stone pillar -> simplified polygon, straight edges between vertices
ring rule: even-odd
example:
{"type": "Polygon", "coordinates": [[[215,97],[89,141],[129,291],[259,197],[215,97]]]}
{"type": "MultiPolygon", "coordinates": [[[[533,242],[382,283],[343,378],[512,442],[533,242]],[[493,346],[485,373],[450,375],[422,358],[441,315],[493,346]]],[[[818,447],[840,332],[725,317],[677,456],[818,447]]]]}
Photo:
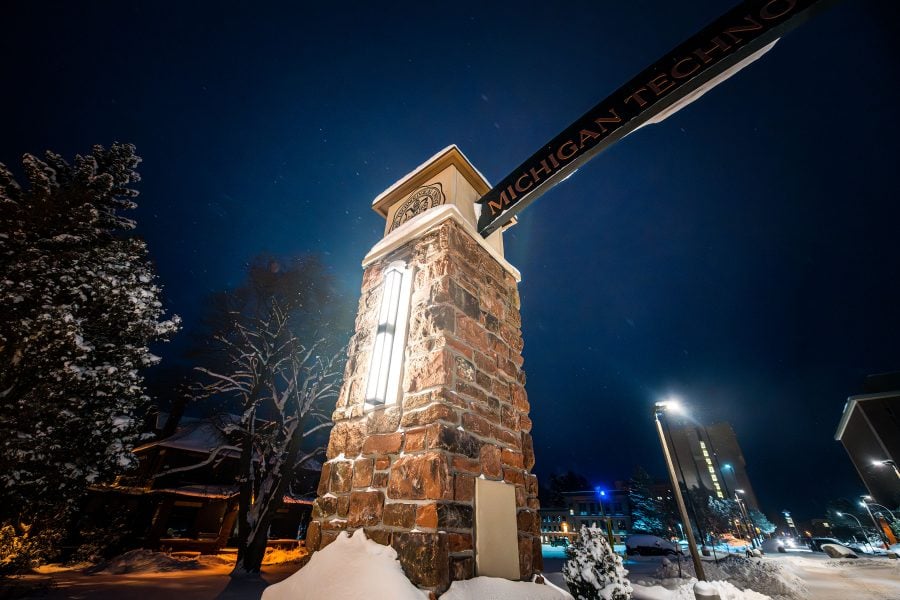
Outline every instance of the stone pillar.
{"type": "Polygon", "coordinates": [[[499,230],[485,241],[475,231],[474,201],[490,187],[454,145],[416,169],[375,201],[375,209],[388,218],[385,238],[367,255],[355,331],[350,343],[345,375],[307,536],[309,550],[321,549],[334,540],[340,531],[362,529],[371,540],[395,547],[407,576],[420,588],[442,592],[453,580],[475,577],[475,478],[503,481],[514,488],[518,549],[520,578],[526,579],[541,568],[537,478],[531,473],[534,457],[522,355],[517,270],[504,260],[499,230]],[[376,406],[366,402],[367,386],[376,346],[386,269],[400,259],[412,277],[406,336],[402,341],[402,372],[396,397],[376,406]]]}

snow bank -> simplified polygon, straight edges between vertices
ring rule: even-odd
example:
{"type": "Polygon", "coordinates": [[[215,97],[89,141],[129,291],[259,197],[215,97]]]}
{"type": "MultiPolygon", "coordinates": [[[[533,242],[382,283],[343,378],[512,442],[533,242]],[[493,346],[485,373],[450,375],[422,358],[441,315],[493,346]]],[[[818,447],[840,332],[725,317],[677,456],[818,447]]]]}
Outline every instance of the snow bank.
{"type": "MultiPolygon", "coordinates": [[[[703,561],[706,578],[716,581],[726,581],[740,590],[750,590],[778,600],[805,600],[809,594],[806,584],[783,562],[764,559],[750,558],[734,555],[727,555],[716,563],[703,561]]],[[[667,559],[663,559],[663,563],[651,579],[632,577],[632,586],[636,580],[646,586],[653,586],[657,583],[669,588],[680,587],[685,580],[678,578],[678,565],[667,559]]],[[[691,561],[684,559],[681,564],[684,578],[696,578],[691,561]]]]}
{"type": "Polygon", "coordinates": [[[469,580],[453,582],[447,592],[440,596],[440,600],[572,600],[572,596],[559,588],[552,585],[518,581],[512,581],[500,578],[486,577],[477,577],[469,580]]]}
{"type": "MultiPolygon", "coordinates": [[[[694,587],[696,580],[692,579],[691,581],[680,585],[674,589],[670,589],[657,585],[648,587],[632,583],[633,591],[632,600],[695,600],[694,587]]],[[[709,581],[704,584],[717,592],[721,600],[771,600],[770,596],[758,593],[752,590],[742,590],[725,581],[709,581]]]]}
{"type": "Polygon", "coordinates": [[[262,600],[313,600],[325,598],[352,600],[388,599],[393,600],[423,600],[428,598],[427,594],[413,586],[403,572],[394,549],[368,540],[361,529],[352,535],[342,532],[335,541],[313,555],[308,564],[286,580],[268,587],[263,591],[262,600]]]}
{"type": "Polygon", "coordinates": [[[141,549],[130,551],[88,570],[91,573],[117,574],[165,572],[200,568],[198,562],[195,558],[187,559],[177,558],[164,553],[141,549]]]}

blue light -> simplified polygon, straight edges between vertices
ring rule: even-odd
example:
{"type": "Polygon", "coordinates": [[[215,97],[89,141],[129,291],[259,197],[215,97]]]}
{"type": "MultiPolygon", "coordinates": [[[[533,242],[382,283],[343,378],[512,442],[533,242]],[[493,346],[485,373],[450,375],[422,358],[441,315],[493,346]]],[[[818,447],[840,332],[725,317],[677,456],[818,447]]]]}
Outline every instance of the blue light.
{"type": "Polygon", "coordinates": [[[605,496],[606,494],[606,492],[602,490],[601,489],[600,494],[601,496],[605,496]]]}

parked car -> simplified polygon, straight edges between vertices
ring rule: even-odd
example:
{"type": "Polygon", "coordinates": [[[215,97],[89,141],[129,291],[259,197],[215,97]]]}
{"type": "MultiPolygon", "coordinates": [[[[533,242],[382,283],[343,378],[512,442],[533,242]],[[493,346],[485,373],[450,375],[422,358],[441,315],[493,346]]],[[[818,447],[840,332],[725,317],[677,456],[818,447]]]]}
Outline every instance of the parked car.
{"type": "Polygon", "coordinates": [[[833,538],[821,537],[812,537],[809,542],[809,546],[812,551],[819,552],[823,552],[821,546],[824,544],[834,544],[843,545],[843,543],[833,538]]]}
{"type": "Polygon", "coordinates": [[[674,555],[683,553],[677,544],[654,535],[629,535],[626,539],[626,555],[633,555],[650,556],[657,555],[674,555]]]}

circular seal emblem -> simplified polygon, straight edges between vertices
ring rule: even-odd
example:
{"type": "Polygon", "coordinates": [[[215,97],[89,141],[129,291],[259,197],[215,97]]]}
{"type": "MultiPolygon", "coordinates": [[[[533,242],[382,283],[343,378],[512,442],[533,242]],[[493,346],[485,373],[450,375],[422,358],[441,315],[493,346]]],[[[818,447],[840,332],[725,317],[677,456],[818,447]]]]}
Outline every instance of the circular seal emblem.
{"type": "Polygon", "coordinates": [[[445,199],[440,183],[433,183],[419,188],[412,193],[398,208],[394,215],[391,226],[391,231],[418,215],[429,209],[444,203],[445,199]]]}

